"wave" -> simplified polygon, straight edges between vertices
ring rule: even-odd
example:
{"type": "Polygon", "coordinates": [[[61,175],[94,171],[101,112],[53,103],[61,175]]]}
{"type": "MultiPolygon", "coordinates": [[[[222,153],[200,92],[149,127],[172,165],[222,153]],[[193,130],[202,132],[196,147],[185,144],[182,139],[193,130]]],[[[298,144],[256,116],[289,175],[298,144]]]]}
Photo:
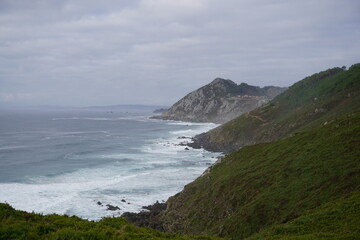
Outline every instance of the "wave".
{"type": "Polygon", "coordinates": [[[172,121],[167,123],[169,125],[173,125],[188,126],[210,126],[215,127],[219,125],[220,124],[210,123],[201,123],[185,122],[172,121]]]}
{"type": "Polygon", "coordinates": [[[171,134],[173,134],[177,135],[182,134],[192,133],[195,131],[191,129],[187,129],[189,130],[184,130],[174,131],[170,131],[171,134]]]}
{"type": "Polygon", "coordinates": [[[47,214],[53,213],[74,215],[93,220],[98,220],[105,216],[118,215],[125,211],[140,211],[143,206],[148,205],[158,200],[161,201],[180,190],[182,184],[187,183],[190,177],[181,170],[168,168],[162,169],[157,166],[145,169],[133,169],[124,173],[120,167],[109,166],[107,167],[92,169],[83,169],[72,173],[68,173],[50,177],[41,177],[33,178],[28,183],[6,183],[0,184],[0,202],[6,201],[18,209],[47,214]],[[120,210],[110,212],[106,210],[106,204],[119,206],[120,210]],[[98,201],[102,203],[101,206],[97,204],[98,201]],[[123,198],[126,202],[122,201],[123,198]]]}
{"type": "Polygon", "coordinates": [[[0,151],[8,150],[21,149],[30,148],[34,146],[30,145],[18,145],[20,146],[14,145],[16,146],[8,146],[0,147],[0,151]]]}

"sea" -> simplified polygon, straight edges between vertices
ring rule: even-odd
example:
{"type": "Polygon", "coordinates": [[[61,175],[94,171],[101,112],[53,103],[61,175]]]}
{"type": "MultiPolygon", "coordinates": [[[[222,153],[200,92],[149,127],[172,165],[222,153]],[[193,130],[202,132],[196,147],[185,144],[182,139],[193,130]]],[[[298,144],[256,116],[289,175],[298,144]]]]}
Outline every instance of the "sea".
{"type": "Polygon", "coordinates": [[[45,214],[61,214],[74,215],[85,219],[96,220],[109,216],[118,216],[125,212],[135,212],[144,211],[143,207],[157,202],[164,202],[171,196],[182,190],[184,186],[200,176],[221,154],[184,146],[194,135],[208,131],[218,125],[211,123],[193,123],[150,119],[153,110],[129,107],[125,109],[22,109],[0,110],[0,202],[7,202],[16,209],[45,214]],[[109,206],[113,206],[116,210],[109,210],[109,206]]]}

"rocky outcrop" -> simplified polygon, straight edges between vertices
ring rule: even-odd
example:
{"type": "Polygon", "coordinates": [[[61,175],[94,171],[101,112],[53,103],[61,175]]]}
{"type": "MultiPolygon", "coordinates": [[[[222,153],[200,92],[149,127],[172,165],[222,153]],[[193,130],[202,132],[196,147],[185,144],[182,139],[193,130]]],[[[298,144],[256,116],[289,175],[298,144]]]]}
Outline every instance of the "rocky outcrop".
{"type": "Polygon", "coordinates": [[[205,122],[224,123],[244,113],[252,110],[266,103],[286,89],[284,88],[269,86],[261,88],[256,86],[252,86],[245,83],[238,85],[232,81],[219,78],[217,78],[209,84],[190,93],[174,104],[171,108],[159,115],[152,117],[156,119],[196,122],[205,122]]]}
{"type": "Polygon", "coordinates": [[[159,203],[158,201],[152,205],[147,206],[143,206],[144,210],[138,213],[126,212],[122,214],[122,218],[123,217],[130,222],[134,223],[139,226],[148,227],[149,227],[160,230],[160,231],[164,231],[162,225],[163,224],[158,221],[158,215],[166,210],[168,204],[164,203],[159,203]]]}

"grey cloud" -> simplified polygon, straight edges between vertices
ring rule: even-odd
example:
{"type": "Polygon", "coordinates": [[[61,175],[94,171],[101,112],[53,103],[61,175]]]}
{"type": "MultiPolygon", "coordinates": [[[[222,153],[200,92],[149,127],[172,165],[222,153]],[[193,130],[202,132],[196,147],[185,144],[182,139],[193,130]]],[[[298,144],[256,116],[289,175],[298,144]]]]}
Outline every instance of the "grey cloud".
{"type": "Polygon", "coordinates": [[[238,0],[217,1],[213,0],[185,0],[179,1],[157,0],[120,1],[70,0],[63,1],[47,0],[26,1],[22,0],[1,0],[0,8],[0,104],[36,104],[91,105],[140,103],[155,104],[171,104],[186,93],[207,83],[216,77],[230,78],[238,82],[244,81],[254,85],[274,85],[287,86],[312,73],[335,66],[349,65],[357,62],[360,49],[359,15],[360,3],[355,0],[336,1],[332,0],[306,1],[256,0],[252,1],[238,0]]]}

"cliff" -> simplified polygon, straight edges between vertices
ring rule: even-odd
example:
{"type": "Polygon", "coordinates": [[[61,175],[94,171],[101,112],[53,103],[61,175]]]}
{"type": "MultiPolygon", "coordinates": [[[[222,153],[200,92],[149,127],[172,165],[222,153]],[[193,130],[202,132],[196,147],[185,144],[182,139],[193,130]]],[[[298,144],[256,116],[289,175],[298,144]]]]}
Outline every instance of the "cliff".
{"type": "Polygon", "coordinates": [[[158,116],[154,116],[155,119],[172,120],[195,122],[207,122],[224,123],[240,115],[264,104],[286,89],[284,88],[269,86],[261,88],[256,86],[252,86],[245,83],[238,85],[232,81],[219,78],[217,78],[209,84],[202,87],[197,90],[190,93],[177,102],[170,108],[158,116]]]}

